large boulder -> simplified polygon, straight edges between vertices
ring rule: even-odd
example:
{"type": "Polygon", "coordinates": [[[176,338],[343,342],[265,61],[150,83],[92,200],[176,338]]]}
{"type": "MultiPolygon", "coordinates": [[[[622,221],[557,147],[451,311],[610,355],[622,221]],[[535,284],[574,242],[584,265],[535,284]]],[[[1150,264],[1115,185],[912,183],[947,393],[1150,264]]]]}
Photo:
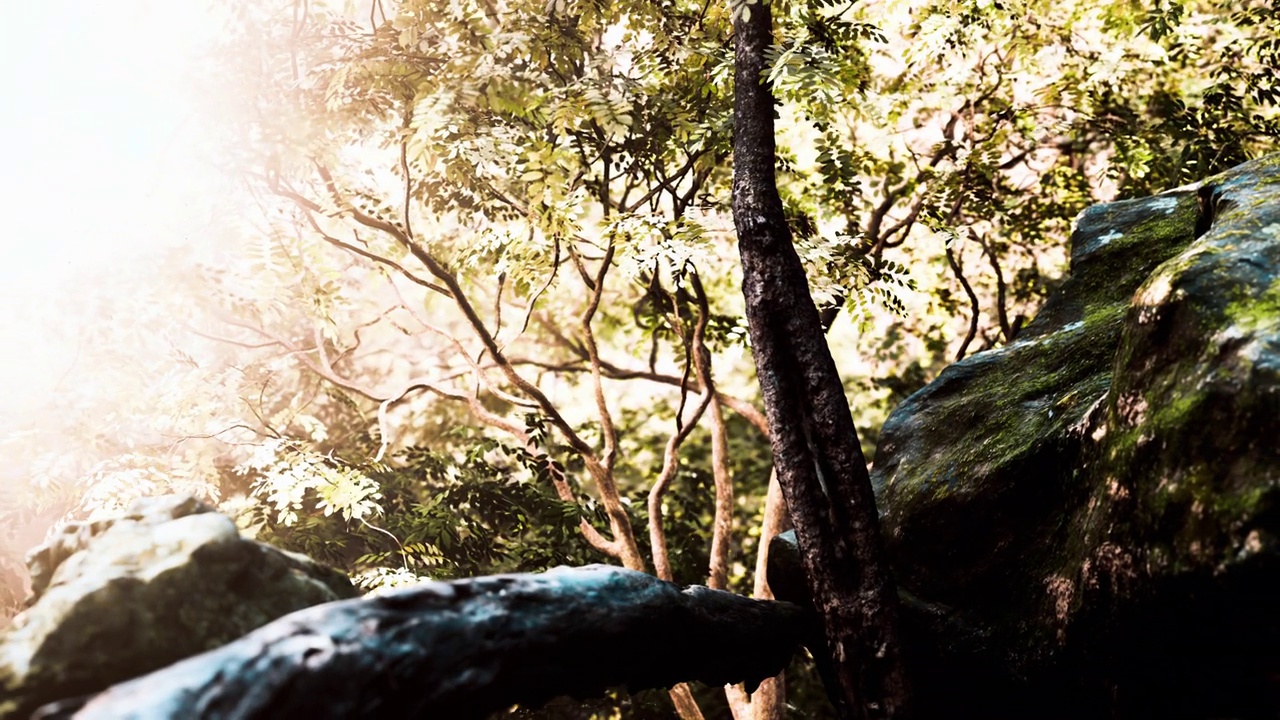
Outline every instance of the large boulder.
{"type": "Polygon", "coordinates": [[[287,553],[241,537],[233,521],[192,498],[171,496],[138,500],[123,517],[99,522],[70,524],[29,556],[33,590],[32,604],[0,638],[0,718],[26,717],[42,703],[91,693],[224,644],[294,610],[356,595],[348,579],[302,556],[287,553]]]}
{"type": "Polygon", "coordinates": [[[751,690],[786,667],[802,637],[810,634],[817,618],[799,606],[694,586],[684,588],[640,572],[593,564],[578,568],[557,568],[542,573],[487,576],[446,582],[427,581],[360,599],[331,603],[288,615],[228,645],[112,688],[94,698],[61,702],[41,708],[32,719],[45,720],[289,720],[392,720],[401,718],[480,719],[518,703],[533,708],[560,694],[592,698],[617,685],[637,690],[696,680],[712,685],[743,683],[751,690]]]}
{"type": "Polygon", "coordinates": [[[1163,195],[1096,206],[1081,214],[1073,238],[1070,276],[1013,344],[956,362],[892,413],[883,431],[873,470],[887,541],[904,597],[918,684],[933,714],[992,717],[1276,717],[1280,710],[1280,156],[1271,156],[1163,195]]]}

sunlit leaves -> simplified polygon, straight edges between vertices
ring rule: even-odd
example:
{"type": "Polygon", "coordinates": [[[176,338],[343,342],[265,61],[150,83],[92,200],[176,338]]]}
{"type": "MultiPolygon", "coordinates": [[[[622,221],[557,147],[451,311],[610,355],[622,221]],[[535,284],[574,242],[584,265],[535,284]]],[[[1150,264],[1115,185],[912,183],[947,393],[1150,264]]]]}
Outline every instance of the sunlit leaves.
{"type": "MultiPolygon", "coordinates": [[[[403,567],[389,567],[373,566],[352,575],[352,583],[360,589],[375,593],[382,591],[413,585],[429,578],[418,574],[403,567]]],[[[370,555],[370,560],[382,559],[370,555]]]]}
{"type": "Polygon", "coordinates": [[[616,143],[624,138],[634,123],[630,104],[625,97],[618,95],[612,97],[606,94],[606,90],[598,87],[589,87],[584,90],[582,97],[594,125],[603,136],[603,140],[608,143],[616,143]]]}
{"type": "Polygon", "coordinates": [[[380,485],[357,469],[327,456],[315,454],[283,441],[271,441],[264,444],[237,469],[240,474],[253,474],[252,492],[276,511],[276,522],[287,527],[298,523],[299,514],[313,508],[327,517],[336,514],[345,520],[365,521],[382,514],[380,485]]]}
{"type": "Polygon", "coordinates": [[[714,256],[714,250],[708,241],[705,230],[697,221],[687,217],[672,221],[654,215],[638,213],[612,216],[604,231],[622,247],[619,256],[620,268],[624,275],[634,280],[649,276],[656,271],[669,274],[681,272],[689,267],[705,266],[714,256]]]}
{"type": "Polygon", "coordinates": [[[765,81],[772,85],[777,96],[797,104],[809,117],[821,124],[845,103],[854,102],[868,78],[869,70],[865,64],[864,43],[883,43],[886,39],[881,31],[870,23],[848,21],[839,14],[802,7],[793,20],[793,29],[783,43],[770,48],[765,54],[769,69],[765,81]]]}
{"type": "Polygon", "coordinates": [[[215,474],[193,476],[183,472],[180,466],[166,465],[145,453],[129,453],[113,457],[100,463],[79,481],[81,492],[77,512],[86,519],[93,520],[114,517],[125,511],[133,501],[139,498],[173,493],[190,495],[207,501],[218,502],[221,490],[215,474]]]}

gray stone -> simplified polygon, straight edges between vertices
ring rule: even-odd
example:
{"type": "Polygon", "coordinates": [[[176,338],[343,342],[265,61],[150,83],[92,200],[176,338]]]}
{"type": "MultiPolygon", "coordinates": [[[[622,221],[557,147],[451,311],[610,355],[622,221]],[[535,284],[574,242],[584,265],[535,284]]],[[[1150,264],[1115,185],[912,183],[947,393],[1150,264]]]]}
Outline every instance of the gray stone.
{"type": "Polygon", "coordinates": [[[169,497],[138,500],[125,516],[107,521],[69,525],[28,557],[34,588],[30,606],[0,638],[0,717],[24,717],[44,702],[100,691],[110,685],[219,646],[292,611],[357,594],[346,578],[307,559],[241,537],[233,521],[190,497],[169,497]]]}
{"type": "Polygon", "coordinates": [[[786,667],[806,629],[816,625],[812,614],[790,603],[751,599],[703,587],[682,587],[627,569],[595,565],[579,568],[559,568],[537,574],[491,576],[448,582],[425,582],[365,598],[327,604],[293,613],[221,648],[114,687],[87,701],[61,702],[39,709],[39,719],[234,720],[394,718],[479,719],[517,703],[534,707],[557,695],[593,696],[619,684],[635,690],[696,679],[713,685],[745,682],[749,690],[786,667]]]}
{"type": "Polygon", "coordinates": [[[948,705],[990,717],[1159,717],[1274,716],[1280,709],[1280,469],[1280,156],[1270,156],[1193,185],[1152,197],[1092,207],[1077,220],[1070,276],[1014,343],[955,363],[894,411],[883,429],[874,471],[888,547],[906,603],[919,686],[948,705]]]}

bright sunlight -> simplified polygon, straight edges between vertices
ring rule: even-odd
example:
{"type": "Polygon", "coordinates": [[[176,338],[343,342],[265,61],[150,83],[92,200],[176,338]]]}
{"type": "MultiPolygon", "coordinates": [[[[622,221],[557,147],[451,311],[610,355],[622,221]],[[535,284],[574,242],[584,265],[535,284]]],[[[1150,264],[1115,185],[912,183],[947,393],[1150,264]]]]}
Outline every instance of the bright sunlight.
{"type": "Polygon", "coordinates": [[[4,262],[0,269],[0,294],[6,309],[0,321],[0,417],[31,412],[46,399],[75,361],[78,329],[60,318],[60,310],[76,305],[76,294],[90,284],[108,284],[124,265],[163,248],[197,241],[208,224],[215,194],[223,182],[206,155],[198,120],[198,99],[189,91],[201,57],[219,30],[202,2],[141,0],[107,3],[55,0],[8,5],[0,29],[0,154],[3,159],[0,200],[4,222],[4,262]]]}

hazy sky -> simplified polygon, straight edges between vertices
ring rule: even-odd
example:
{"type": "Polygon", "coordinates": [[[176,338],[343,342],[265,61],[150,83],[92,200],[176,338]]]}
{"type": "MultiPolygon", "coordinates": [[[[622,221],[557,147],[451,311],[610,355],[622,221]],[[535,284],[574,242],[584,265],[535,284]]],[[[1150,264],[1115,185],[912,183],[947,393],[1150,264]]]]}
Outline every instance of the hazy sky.
{"type": "Polygon", "coordinates": [[[201,154],[192,86],[201,52],[218,31],[201,0],[43,0],[39,2],[4,2],[0,17],[0,287],[0,414],[10,408],[17,395],[43,392],[59,367],[70,362],[67,348],[51,341],[46,330],[59,324],[48,312],[53,297],[67,297],[111,271],[120,259],[133,260],[163,246],[198,240],[200,229],[208,225],[211,197],[220,182],[201,154]]]}

